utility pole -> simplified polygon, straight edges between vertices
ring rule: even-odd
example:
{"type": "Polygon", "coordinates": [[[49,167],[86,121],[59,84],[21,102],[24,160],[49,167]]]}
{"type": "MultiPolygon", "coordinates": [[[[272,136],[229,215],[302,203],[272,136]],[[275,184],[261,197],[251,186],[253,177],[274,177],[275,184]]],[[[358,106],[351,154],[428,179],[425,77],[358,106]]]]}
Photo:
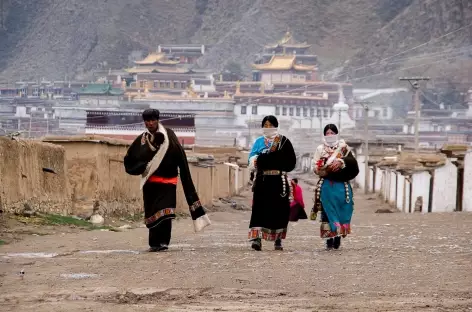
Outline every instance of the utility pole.
{"type": "Polygon", "coordinates": [[[370,101],[355,101],[355,104],[361,104],[364,110],[363,118],[364,116],[364,147],[363,152],[364,150],[365,168],[365,176],[364,189],[364,193],[367,194],[369,193],[370,175],[370,171],[368,161],[369,163],[369,152],[368,148],[369,138],[369,132],[368,115],[369,107],[368,105],[374,103],[370,101]]]}
{"type": "Polygon", "coordinates": [[[340,135],[341,133],[341,109],[339,109],[338,112],[338,129],[339,127],[338,131],[340,135]]]}
{"type": "Polygon", "coordinates": [[[322,109],[318,108],[317,112],[319,112],[320,128],[321,142],[323,142],[324,136],[323,129],[324,131],[323,119],[324,109],[322,109]]]}
{"type": "Polygon", "coordinates": [[[414,100],[415,106],[415,153],[419,153],[419,129],[420,107],[420,101],[419,96],[420,82],[423,81],[428,81],[431,79],[428,77],[402,77],[398,79],[401,81],[408,81],[411,85],[413,89],[415,92],[414,100]]]}

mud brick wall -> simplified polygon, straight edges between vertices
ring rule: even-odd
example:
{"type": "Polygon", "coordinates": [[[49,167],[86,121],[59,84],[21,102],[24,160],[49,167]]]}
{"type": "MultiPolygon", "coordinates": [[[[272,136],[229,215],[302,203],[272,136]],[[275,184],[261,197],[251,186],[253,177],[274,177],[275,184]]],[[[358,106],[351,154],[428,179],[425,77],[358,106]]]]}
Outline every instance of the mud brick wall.
{"type": "Polygon", "coordinates": [[[54,141],[55,144],[59,144],[65,149],[67,173],[71,195],[74,214],[90,214],[93,208],[94,202],[98,201],[100,205],[100,213],[107,215],[133,215],[142,211],[142,196],[139,187],[139,177],[129,175],[124,171],[123,160],[127,150],[127,145],[114,145],[103,142],[97,142],[92,141],[54,141]]]}
{"type": "Polygon", "coordinates": [[[62,147],[55,145],[32,140],[13,140],[9,138],[0,138],[0,189],[0,205],[4,211],[13,212],[18,212],[23,210],[25,203],[35,210],[41,212],[48,213],[69,214],[71,211],[71,197],[66,174],[65,161],[65,152],[62,147]]]}
{"type": "MultiPolygon", "coordinates": [[[[106,215],[133,215],[143,212],[142,193],[139,187],[140,183],[140,177],[127,175],[122,162],[128,147],[128,142],[124,142],[95,137],[91,138],[50,139],[49,141],[64,147],[68,180],[74,214],[90,214],[95,201],[100,202],[100,212],[106,215]]],[[[239,169],[238,174],[238,186],[235,185],[235,169],[224,164],[217,164],[212,167],[203,167],[191,163],[189,166],[193,180],[203,206],[211,206],[213,198],[226,197],[232,196],[247,183],[249,176],[247,169],[239,169]]],[[[188,213],[188,206],[179,180],[177,192],[177,213],[188,213]]]]}

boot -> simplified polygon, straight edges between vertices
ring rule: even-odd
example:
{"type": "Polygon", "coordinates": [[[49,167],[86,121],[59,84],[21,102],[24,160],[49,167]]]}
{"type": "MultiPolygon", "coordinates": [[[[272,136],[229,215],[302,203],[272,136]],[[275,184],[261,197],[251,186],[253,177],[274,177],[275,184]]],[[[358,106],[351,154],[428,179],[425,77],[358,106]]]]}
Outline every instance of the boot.
{"type": "Polygon", "coordinates": [[[252,249],[256,250],[257,251],[261,251],[262,247],[261,239],[259,238],[252,240],[252,246],[251,244],[252,249]]]}
{"type": "Polygon", "coordinates": [[[283,251],[283,248],[281,239],[277,239],[274,244],[274,249],[276,250],[283,251]]]}
{"type": "Polygon", "coordinates": [[[328,250],[333,248],[334,243],[334,239],[332,238],[328,238],[330,239],[327,239],[326,243],[326,247],[328,250]]]}
{"type": "Polygon", "coordinates": [[[338,236],[334,238],[333,247],[335,249],[339,249],[339,248],[341,244],[341,238],[342,237],[338,236]]]}

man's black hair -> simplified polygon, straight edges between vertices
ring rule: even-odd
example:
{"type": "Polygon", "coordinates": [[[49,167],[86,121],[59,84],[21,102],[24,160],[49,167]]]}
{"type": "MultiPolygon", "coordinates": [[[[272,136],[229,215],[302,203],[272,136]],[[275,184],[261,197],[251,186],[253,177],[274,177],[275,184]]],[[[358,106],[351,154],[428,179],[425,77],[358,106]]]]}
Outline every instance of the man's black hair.
{"type": "Polygon", "coordinates": [[[146,109],[142,114],[143,121],[159,120],[159,116],[160,114],[159,110],[155,109],[146,109]]]}

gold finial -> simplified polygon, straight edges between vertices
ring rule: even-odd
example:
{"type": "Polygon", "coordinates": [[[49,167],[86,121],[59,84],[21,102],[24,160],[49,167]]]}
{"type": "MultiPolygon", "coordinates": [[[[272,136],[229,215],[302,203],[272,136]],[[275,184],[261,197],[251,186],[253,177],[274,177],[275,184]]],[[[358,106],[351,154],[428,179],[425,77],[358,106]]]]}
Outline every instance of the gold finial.
{"type": "Polygon", "coordinates": [[[284,36],[279,42],[279,44],[286,44],[292,37],[290,30],[288,29],[284,36]]]}
{"type": "Polygon", "coordinates": [[[197,93],[195,92],[193,86],[194,88],[194,82],[195,81],[191,80],[189,86],[188,85],[187,89],[188,96],[193,98],[198,97],[197,93]]]}
{"type": "Polygon", "coordinates": [[[241,93],[240,90],[240,83],[239,79],[236,83],[236,89],[235,94],[238,95],[241,93]]]}

